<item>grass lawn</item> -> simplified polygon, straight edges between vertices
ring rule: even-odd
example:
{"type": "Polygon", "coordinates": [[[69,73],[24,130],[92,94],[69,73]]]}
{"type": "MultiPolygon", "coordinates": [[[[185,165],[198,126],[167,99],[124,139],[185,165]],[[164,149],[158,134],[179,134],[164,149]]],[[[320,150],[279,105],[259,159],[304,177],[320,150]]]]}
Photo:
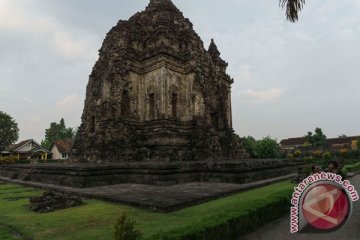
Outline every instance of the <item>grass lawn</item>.
{"type": "Polygon", "coordinates": [[[16,239],[16,235],[15,237],[14,234],[10,231],[12,230],[10,230],[5,227],[0,225],[0,239],[3,240],[11,240],[16,239]]]}
{"type": "Polygon", "coordinates": [[[191,232],[218,226],[221,223],[236,219],[261,206],[265,207],[281,197],[290,197],[294,185],[288,182],[282,182],[244,192],[220,199],[181,210],[171,213],[156,213],[123,205],[89,199],[84,201],[84,205],[78,207],[57,211],[52,213],[42,214],[35,213],[29,210],[26,206],[28,203],[28,197],[42,194],[41,190],[10,184],[0,185],[0,240],[11,239],[58,240],[111,240],[113,232],[113,225],[120,214],[125,211],[129,213],[138,223],[138,228],[143,234],[143,239],[160,239],[160,236],[166,235],[174,239],[185,232],[191,232]],[[23,237],[12,237],[14,230],[23,234],[23,237]],[[12,231],[8,228],[12,225],[12,231]]]}

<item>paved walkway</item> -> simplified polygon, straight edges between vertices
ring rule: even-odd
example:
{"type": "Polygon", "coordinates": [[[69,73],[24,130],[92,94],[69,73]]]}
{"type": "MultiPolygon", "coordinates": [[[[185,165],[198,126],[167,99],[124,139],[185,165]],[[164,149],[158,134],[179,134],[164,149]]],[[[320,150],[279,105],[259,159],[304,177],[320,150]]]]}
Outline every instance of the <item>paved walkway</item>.
{"type": "Polygon", "coordinates": [[[235,193],[262,186],[294,177],[297,174],[292,174],[284,176],[245,184],[218,183],[200,182],[172,185],[173,186],[159,186],[135,184],[122,184],[99,187],[87,188],[75,188],[41,183],[33,182],[26,182],[18,180],[13,180],[1,177],[0,180],[20,184],[63,192],[68,192],[77,194],[86,197],[93,198],[126,204],[155,211],[166,212],[170,212],[215,199],[235,193]]]}
{"type": "MultiPolygon", "coordinates": [[[[254,232],[248,235],[239,238],[239,240],[310,240],[314,239],[319,240],[360,240],[360,200],[354,203],[352,216],[349,221],[342,228],[335,232],[324,234],[291,234],[289,230],[289,216],[285,216],[266,225],[254,232]]],[[[351,179],[350,178],[351,183],[355,186],[357,191],[360,193],[360,175],[357,175],[351,179]]]]}

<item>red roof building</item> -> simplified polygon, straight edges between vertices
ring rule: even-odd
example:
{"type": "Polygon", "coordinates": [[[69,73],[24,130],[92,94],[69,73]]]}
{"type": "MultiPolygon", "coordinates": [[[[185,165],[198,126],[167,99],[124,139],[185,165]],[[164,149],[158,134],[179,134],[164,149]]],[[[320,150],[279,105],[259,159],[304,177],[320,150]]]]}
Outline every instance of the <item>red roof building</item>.
{"type": "Polygon", "coordinates": [[[65,139],[63,140],[58,140],[53,143],[50,148],[50,151],[52,155],[52,159],[57,160],[65,160],[69,158],[70,156],[71,151],[73,143],[73,140],[69,139],[65,139]]]}

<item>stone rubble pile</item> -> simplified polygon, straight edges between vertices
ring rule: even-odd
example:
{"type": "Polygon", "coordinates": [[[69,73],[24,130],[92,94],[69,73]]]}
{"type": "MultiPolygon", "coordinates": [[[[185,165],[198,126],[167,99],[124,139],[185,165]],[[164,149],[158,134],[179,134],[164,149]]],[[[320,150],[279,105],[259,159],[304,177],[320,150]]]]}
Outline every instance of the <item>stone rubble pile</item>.
{"type": "Polygon", "coordinates": [[[46,191],[42,196],[38,197],[31,197],[29,207],[32,211],[42,213],[46,213],[56,211],[54,210],[64,209],[81,205],[82,201],[80,197],[70,195],[70,194],[66,193],[62,193],[51,191],[46,191]]]}

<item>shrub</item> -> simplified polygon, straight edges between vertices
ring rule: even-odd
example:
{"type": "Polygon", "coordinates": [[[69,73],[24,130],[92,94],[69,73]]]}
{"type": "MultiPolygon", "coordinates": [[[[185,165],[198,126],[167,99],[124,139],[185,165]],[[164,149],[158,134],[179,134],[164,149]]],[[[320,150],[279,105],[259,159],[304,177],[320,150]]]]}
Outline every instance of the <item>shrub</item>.
{"type": "Polygon", "coordinates": [[[356,150],[350,150],[347,155],[348,158],[352,158],[356,159],[360,158],[360,150],[358,149],[356,150]]]}
{"type": "Polygon", "coordinates": [[[340,158],[341,156],[341,158],[350,159],[359,159],[360,157],[360,150],[358,149],[353,150],[347,149],[343,149],[333,152],[333,155],[340,158]]]}
{"type": "Polygon", "coordinates": [[[294,157],[299,158],[302,154],[303,153],[299,150],[296,150],[294,153],[294,157]]]}
{"type": "Polygon", "coordinates": [[[309,157],[305,157],[304,159],[305,163],[310,164],[310,163],[314,163],[315,162],[315,158],[311,156],[309,157]]]}
{"type": "Polygon", "coordinates": [[[360,171],[360,163],[355,163],[357,164],[350,165],[346,165],[342,168],[341,172],[342,171],[345,176],[348,172],[355,172],[360,171]]]}
{"type": "Polygon", "coordinates": [[[341,148],[340,153],[342,157],[347,157],[349,153],[349,150],[347,149],[342,149],[341,148]]]}
{"type": "Polygon", "coordinates": [[[328,161],[332,159],[333,157],[331,153],[329,152],[324,152],[322,155],[322,159],[326,161],[328,161]]]}
{"type": "Polygon", "coordinates": [[[0,157],[0,164],[13,164],[17,161],[17,157],[11,156],[7,156],[5,157],[0,157]]]}
{"type": "Polygon", "coordinates": [[[310,167],[306,167],[303,169],[303,173],[307,176],[309,176],[310,175],[312,171],[310,167]]]}
{"type": "Polygon", "coordinates": [[[265,138],[256,142],[254,152],[257,157],[258,158],[262,159],[267,158],[276,158],[280,156],[280,149],[278,144],[276,140],[275,139],[271,139],[269,136],[265,138]]]}
{"type": "Polygon", "coordinates": [[[287,158],[292,159],[294,158],[294,155],[290,153],[288,155],[287,153],[287,158]]]}
{"type": "Polygon", "coordinates": [[[135,228],[136,222],[125,213],[123,213],[118,219],[116,224],[115,225],[114,240],[139,240],[141,237],[141,233],[137,230],[135,228]]]}
{"type": "Polygon", "coordinates": [[[353,156],[356,158],[360,159],[360,148],[356,150],[353,150],[353,156]]]}
{"type": "Polygon", "coordinates": [[[320,150],[316,150],[312,152],[312,156],[315,158],[316,158],[320,159],[322,156],[322,152],[320,150]]]}

